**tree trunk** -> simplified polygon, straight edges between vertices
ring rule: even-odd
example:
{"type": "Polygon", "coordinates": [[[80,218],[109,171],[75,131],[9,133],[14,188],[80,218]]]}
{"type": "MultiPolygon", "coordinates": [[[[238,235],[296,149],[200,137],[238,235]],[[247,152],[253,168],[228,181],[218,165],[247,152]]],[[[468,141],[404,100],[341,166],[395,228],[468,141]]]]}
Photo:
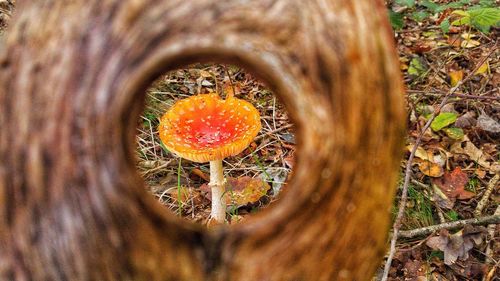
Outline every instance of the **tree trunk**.
{"type": "Polygon", "coordinates": [[[392,35],[381,0],[261,0],[247,1],[213,0],[178,0],[164,1],[142,0],[20,0],[1,53],[0,66],[0,280],[186,280],[269,281],[298,280],[370,280],[384,253],[405,122],[401,79],[392,35]],[[134,165],[135,127],[142,109],[146,87],[162,73],[191,63],[208,61],[238,64],[264,80],[283,102],[296,126],[298,142],[298,161],[288,190],[276,205],[237,226],[221,226],[211,230],[178,219],[148,195],[134,165]]]}

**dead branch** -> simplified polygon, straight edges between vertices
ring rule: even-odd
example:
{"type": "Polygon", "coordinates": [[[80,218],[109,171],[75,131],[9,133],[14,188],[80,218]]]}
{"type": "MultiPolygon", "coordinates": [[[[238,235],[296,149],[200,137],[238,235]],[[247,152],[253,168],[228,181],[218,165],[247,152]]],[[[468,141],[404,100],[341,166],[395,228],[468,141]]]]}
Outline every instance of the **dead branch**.
{"type": "Polygon", "coordinates": [[[475,216],[478,217],[480,216],[484,208],[489,200],[489,198],[494,188],[496,187],[500,177],[499,173],[490,180],[484,193],[482,197],[478,203],[474,213],[475,216]]]}
{"type": "Polygon", "coordinates": [[[493,215],[479,218],[475,218],[449,222],[411,230],[400,231],[398,235],[398,239],[405,238],[413,238],[421,236],[425,236],[438,231],[442,229],[453,230],[460,228],[466,225],[479,225],[500,224],[500,215],[493,215]]]}

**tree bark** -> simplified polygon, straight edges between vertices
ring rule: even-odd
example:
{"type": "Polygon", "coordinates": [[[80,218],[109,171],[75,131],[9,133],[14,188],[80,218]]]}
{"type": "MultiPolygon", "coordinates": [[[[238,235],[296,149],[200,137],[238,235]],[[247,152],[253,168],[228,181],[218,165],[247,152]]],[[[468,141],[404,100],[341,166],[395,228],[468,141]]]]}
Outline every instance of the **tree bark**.
{"type": "Polygon", "coordinates": [[[384,253],[405,124],[401,78],[392,35],[381,0],[265,0],[243,1],[215,0],[178,0],[164,1],[142,0],[40,0],[18,2],[0,58],[0,280],[229,280],[233,281],[332,280],[370,280],[384,253]],[[240,225],[207,229],[178,219],[147,194],[134,165],[135,127],[144,102],[145,89],[160,74],[191,63],[208,61],[238,64],[263,79],[283,102],[296,126],[298,145],[296,169],[288,190],[275,205],[240,225]]]}

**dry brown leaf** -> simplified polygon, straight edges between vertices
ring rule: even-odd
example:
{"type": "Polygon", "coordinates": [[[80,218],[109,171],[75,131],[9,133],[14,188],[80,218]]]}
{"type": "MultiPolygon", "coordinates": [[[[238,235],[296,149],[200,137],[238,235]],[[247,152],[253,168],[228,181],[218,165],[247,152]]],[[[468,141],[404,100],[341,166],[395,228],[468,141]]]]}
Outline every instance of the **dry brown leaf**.
{"type": "Polygon", "coordinates": [[[495,120],[489,116],[483,113],[483,114],[480,115],[477,120],[477,126],[483,130],[486,131],[493,133],[499,133],[500,131],[500,123],[495,120]]]}
{"type": "Polygon", "coordinates": [[[477,122],[475,118],[475,112],[471,111],[469,111],[463,115],[457,118],[457,119],[455,122],[455,126],[461,128],[469,128],[475,126],[477,122]]]}
{"type": "Polygon", "coordinates": [[[482,150],[478,149],[472,142],[468,141],[465,146],[464,149],[464,153],[468,155],[470,159],[476,162],[480,165],[486,168],[490,168],[490,164],[487,160],[488,157],[484,154],[482,150]]]}
{"type": "Polygon", "coordinates": [[[463,48],[473,48],[479,46],[481,43],[479,41],[472,39],[476,37],[476,35],[469,33],[464,33],[460,36],[464,39],[461,43],[460,46],[463,48]]]}
{"type": "MultiPolygon", "coordinates": [[[[261,179],[257,178],[253,178],[246,176],[245,177],[235,178],[227,178],[226,190],[224,194],[225,201],[229,205],[239,206],[243,206],[249,204],[255,203],[265,196],[270,188],[269,184],[261,179]]],[[[203,184],[200,188],[205,194],[207,199],[211,200],[211,192],[210,188],[207,184],[203,184]]]]}
{"type": "Polygon", "coordinates": [[[470,160],[474,161],[483,167],[487,169],[490,169],[491,163],[487,160],[491,157],[485,153],[481,150],[479,149],[471,142],[466,138],[464,138],[464,142],[457,142],[453,144],[450,148],[450,153],[463,154],[469,156],[470,160]],[[462,149],[462,144],[465,142],[465,145],[462,149]]]}
{"type": "Polygon", "coordinates": [[[228,81],[229,82],[225,82],[223,87],[223,91],[226,95],[227,97],[232,96],[237,96],[241,94],[242,87],[240,83],[228,81]]]}
{"type": "MultiPolygon", "coordinates": [[[[432,152],[426,151],[423,147],[419,146],[416,151],[415,153],[415,157],[432,162],[434,162],[434,156],[432,152]]],[[[406,147],[409,152],[411,152],[413,149],[414,145],[409,145],[406,147]]]]}
{"type": "Polygon", "coordinates": [[[197,195],[195,190],[191,188],[189,188],[185,186],[179,186],[181,187],[174,186],[176,187],[169,188],[167,193],[171,198],[177,202],[181,202],[183,204],[187,204],[190,199],[191,198],[196,196],[197,195]]]}
{"type": "Polygon", "coordinates": [[[434,191],[432,198],[432,201],[436,203],[441,209],[447,209],[451,210],[453,208],[454,204],[454,198],[453,200],[447,197],[440,188],[433,184],[432,186],[434,191]]]}
{"type": "Polygon", "coordinates": [[[294,155],[290,155],[292,156],[285,157],[283,160],[286,165],[291,169],[293,169],[293,168],[295,164],[295,159],[294,155]]]}
{"type": "Polygon", "coordinates": [[[204,78],[209,78],[214,77],[212,76],[214,75],[209,72],[205,70],[200,70],[199,73],[200,76],[204,78]]]}
{"type": "Polygon", "coordinates": [[[446,265],[451,265],[457,261],[457,259],[466,260],[469,256],[469,251],[473,248],[474,244],[478,245],[482,242],[483,236],[485,231],[483,227],[474,227],[467,225],[464,229],[454,234],[450,234],[448,231],[444,229],[440,231],[439,236],[432,237],[427,240],[426,245],[435,250],[440,250],[444,252],[444,261],[446,265]]]}
{"type": "Polygon", "coordinates": [[[429,273],[430,270],[428,265],[426,262],[419,260],[409,260],[405,263],[404,268],[405,274],[405,278],[410,278],[408,279],[417,281],[421,280],[426,280],[425,276],[429,273]]]}
{"type": "Polygon", "coordinates": [[[478,168],[474,170],[474,172],[477,176],[478,178],[483,179],[484,179],[484,178],[486,175],[486,171],[483,170],[479,168],[478,168]]]}
{"type": "Polygon", "coordinates": [[[438,187],[448,198],[452,199],[456,198],[462,200],[469,199],[475,196],[475,194],[471,192],[464,189],[468,181],[468,175],[461,170],[460,167],[456,167],[451,173],[445,172],[443,177],[432,180],[432,183],[438,187]]]}

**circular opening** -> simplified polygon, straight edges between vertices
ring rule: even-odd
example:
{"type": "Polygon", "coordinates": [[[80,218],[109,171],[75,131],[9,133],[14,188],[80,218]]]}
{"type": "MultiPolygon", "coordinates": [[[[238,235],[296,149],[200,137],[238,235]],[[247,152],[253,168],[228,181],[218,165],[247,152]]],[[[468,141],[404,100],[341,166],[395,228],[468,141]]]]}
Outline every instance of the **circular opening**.
{"type": "Polygon", "coordinates": [[[243,69],[233,65],[209,64],[196,64],[161,75],[147,90],[145,108],[139,120],[137,135],[137,165],[139,172],[145,180],[148,191],[155,196],[158,201],[180,217],[203,224],[211,223],[213,192],[217,194],[209,183],[214,181],[214,172],[211,168],[210,157],[215,154],[219,158],[229,155],[222,160],[223,172],[226,183],[221,198],[226,204],[226,223],[232,224],[244,221],[248,216],[265,208],[277,200],[279,196],[287,187],[287,181],[291,176],[295,160],[296,141],[292,124],[284,106],[266,86],[243,69]],[[249,120],[253,118],[258,123],[253,127],[249,120]],[[257,116],[252,115],[251,108],[255,108],[257,116]],[[238,106],[242,108],[239,113],[238,106]]]}

